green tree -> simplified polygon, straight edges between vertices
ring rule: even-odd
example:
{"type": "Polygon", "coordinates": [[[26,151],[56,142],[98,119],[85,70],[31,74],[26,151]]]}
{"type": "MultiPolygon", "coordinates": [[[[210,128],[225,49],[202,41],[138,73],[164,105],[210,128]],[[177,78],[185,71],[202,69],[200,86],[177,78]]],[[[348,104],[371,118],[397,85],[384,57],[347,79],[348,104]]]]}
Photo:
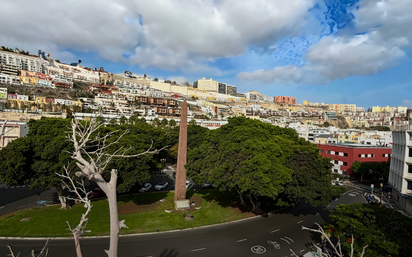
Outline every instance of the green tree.
{"type": "Polygon", "coordinates": [[[110,118],[109,124],[112,125],[117,125],[117,119],[113,118],[111,120],[110,118]]]}
{"type": "Polygon", "coordinates": [[[168,120],[165,118],[164,117],[161,121],[161,125],[162,127],[166,127],[168,124],[168,120]]]}
{"type": "Polygon", "coordinates": [[[60,183],[60,178],[54,174],[61,173],[63,166],[71,161],[70,154],[66,153],[73,148],[65,138],[70,125],[70,121],[66,119],[44,118],[38,120],[30,120],[28,124],[30,129],[27,137],[19,138],[10,143],[0,151],[0,181],[9,185],[26,184],[31,183],[31,188],[44,188],[55,187],[63,208],[66,208],[65,199],[62,194],[63,192],[60,183]]]}
{"type": "Polygon", "coordinates": [[[353,204],[349,205],[339,205],[337,209],[331,212],[330,217],[330,223],[326,228],[333,232],[335,237],[339,236],[346,251],[350,253],[350,235],[354,235],[354,246],[355,252],[361,252],[363,245],[369,245],[364,257],[382,257],[390,256],[394,257],[401,256],[409,256],[412,251],[412,244],[409,242],[412,237],[412,220],[409,218],[391,209],[379,206],[364,204],[353,204]]]}
{"type": "Polygon", "coordinates": [[[260,212],[260,203],[265,202],[275,203],[279,205],[291,204],[296,200],[302,198],[315,205],[326,203],[331,198],[332,190],[330,179],[330,167],[329,160],[320,156],[315,146],[298,137],[295,131],[291,129],[282,128],[244,117],[228,118],[229,123],[218,129],[210,131],[205,137],[199,147],[195,148],[188,153],[188,162],[186,166],[188,174],[197,182],[204,183],[206,180],[217,185],[220,190],[235,190],[239,195],[241,203],[245,205],[245,199],[248,199],[252,206],[253,211],[260,212]]]}
{"type": "Polygon", "coordinates": [[[174,119],[170,119],[172,120],[169,120],[169,126],[174,127],[176,126],[176,121],[174,119]]]}
{"type": "Polygon", "coordinates": [[[122,115],[119,120],[119,121],[121,125],[125,125],[126,124],[128,120],[127,119],[124,115],[122,115]]]}
{"type": "Polygon", "coordinates": [[[157,117],[153,119],[152,124],[153,126],[157,127],[161,125],[161,122],[160,121],[157,117]]]}
{"type": "Polygon", "coordinates": [[[197,182],[203,183],[207,181],[217,185],[220,190],[235,190],[239,195],[241,203],[245,205],[245,199],[248,199],[252,205],[252,210],[256,212],[261,212],[260,205],[262,198],[267,198],[276,199],[280,193],[284,191],[285,184],[291,181],[293,171],[284,165],[286,155],[281,147],[289,144],[288,139],[291,135],[284,135],[283,132],[292,133],[287,129],[284,130],[278,127],[273,126],[257,121],[241,117],[239,118],[230,118],[229,123],[216,130],[210,131],[201,145],[188,153],[188,162],[186,166],[188,174],[197,182]]]}
{"type": "Polygon", "coordinates": [[[360,174],[361,176],[361,181],[363,180],[363,176],[366,172],[366,170],[364,169],[362,169],[362,163],[358,161],[356,161],[351,165],[352,171],[356,174],[360,174]]]}
{"type": "Polygon", "coordinates": [[[307,202],[314,206],[324,205],[325,206],[332,200],[338,197],[341,192],[346,191],[346,187],[333,187],[331,183],[331,169],[333,165],[329,158],[325,158],[320,155],[317,148],[314,144],[308,142],[303,139],[299,138],[289,146],[291,150],[286,162],[285,166],[293,170],[292,181],[286,185],[284,191],[277,200],[276,205],[281,206],[290,205],[296,203],[299,199],[303,199],[307,202]]]}

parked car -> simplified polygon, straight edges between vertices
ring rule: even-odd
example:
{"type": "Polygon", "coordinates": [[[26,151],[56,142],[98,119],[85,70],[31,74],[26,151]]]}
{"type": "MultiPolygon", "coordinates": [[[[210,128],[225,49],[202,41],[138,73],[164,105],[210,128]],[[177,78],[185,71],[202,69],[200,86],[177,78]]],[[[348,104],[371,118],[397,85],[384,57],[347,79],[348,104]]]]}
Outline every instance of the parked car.
{"type": "Polygon", "coordinates": [[[101,188],[97,187],[95,188],[90,192],[89,197],[91,198],[95,198],[100,197],[105,195],[105,194],[101,188]]]}
{"type": "Polygon", "coordinates": [[[343,182],[341,181],[337,181],[336,184],[340,186],[344,186],[343,182]]]}
{"type": "Polygon", "coordinates": [[[188,189],[191,185],[192,183],[188,180],[186,180],[186,189],[188,189]]]}
{"type": "Polygon", "coordinates": [[[336,181],[334,180],[331,181],[332,185],[336,185],[336,181]]]}
{"type": "Polygon", "coordinates": [[[145,183],[141,189],[139,189],[139,192],[145,192],[149,191],[152,187],[153,186],[149,183],[145,183]]]}
{"type": "Polygon", "coordinates": [[[207,181],[205,182],[203,187],[207,187],[206,188],[211,186],[211,184],[207,181]]]}
{"type": "Polygon", "coordinates": [[[160,182],[160,183],[156,185],[154,189],[159,191],[160,190],[164,189],[168,186],[168,182],[164,181],[160,182]]]}

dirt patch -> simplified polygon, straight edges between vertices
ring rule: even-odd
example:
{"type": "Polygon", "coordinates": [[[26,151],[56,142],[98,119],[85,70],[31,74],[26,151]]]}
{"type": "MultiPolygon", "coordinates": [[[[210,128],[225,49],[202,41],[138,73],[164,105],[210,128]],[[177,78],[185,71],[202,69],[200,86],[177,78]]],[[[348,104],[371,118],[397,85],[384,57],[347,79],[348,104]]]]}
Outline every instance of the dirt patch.
{"type": "Polygon", "coordinates": [[[143,201],[138,203],[132,202],[123,204],[118,206],[118,211],[119,215],[127,215],[145,212],[149,212],[158,210],[158,208],[164,203],[160,201],[152,202],[145,202],[143,201]]]}

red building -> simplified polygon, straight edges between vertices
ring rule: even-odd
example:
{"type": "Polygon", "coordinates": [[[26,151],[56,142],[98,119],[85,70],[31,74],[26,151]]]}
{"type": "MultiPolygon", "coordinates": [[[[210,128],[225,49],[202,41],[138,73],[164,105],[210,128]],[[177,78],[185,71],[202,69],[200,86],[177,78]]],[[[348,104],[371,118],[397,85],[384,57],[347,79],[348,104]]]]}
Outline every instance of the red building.
{"type": "Polygon", "coordinates": [[[297,104],[296,103],[296,98],[294,97],[280,96],[276,96],[275,98],[275,102],[278,103],[297,104]]]}
{"type": "Polygon", "coordinates": [[[351,166],[355,161],[364,162],[375,162],[379,163],[384,162],[389,162],[392,149],[388,147],[366,145],[354,144],[318,144],[317,146],[320,150],[320,154],[324,157],[328,157],[332,159],[333,167],[333,171],[338,173],[350,175],[352,176],[353,174],[351,166]]]}

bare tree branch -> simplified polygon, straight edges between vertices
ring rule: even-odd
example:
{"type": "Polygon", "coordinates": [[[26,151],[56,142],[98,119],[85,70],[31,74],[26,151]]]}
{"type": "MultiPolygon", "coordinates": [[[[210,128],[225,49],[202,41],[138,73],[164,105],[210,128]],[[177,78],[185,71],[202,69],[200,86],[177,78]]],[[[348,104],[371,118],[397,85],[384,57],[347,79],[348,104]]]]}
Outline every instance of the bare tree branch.
{"type": "MultiPolygon", "coordinates": [[[[117,196],[116,192],[118,173],[116,169],[112,169],[110,173],[110,180],[106,181],[103,177],[103,173],[105,172],[107,167],[113,158],[133,158],[148,154],[156,154],[167,147],[159,149],[152,150],[153,144],[153,140],[150,146],[146,151],[136,154],[127,154],[133,147],[125,148],[121,146],[116,149],[110,154],[105,151],[115,147],[128,132],[127,130],[118,136],[118,130],[102,135],[98,132],[103,124],[95,121],[84,123],[76,120],[72,120],[71,125],[71,134],[66,138],[73,143],[74,149],[71,155],[72,159],[76,160],[76,164],[80,171],[75,172],[76,177],[86,178],[97,183],[97,184],[106,195],[109,203],[110,217],[110,247],[106,252],[109,257],[117,257],[118,239],[121,228],[127,228],[124,220],[119,222],[117,206],[117,196]],[[109,138],[116,137],[112,142],[109,142],[109,138]]],[[[72,232],[81,235],[87,222],[86,216],[90,210],[88,209],[82,218],[79,224],[76,228],[70,228],[72,232]]],[[[76,189],[76,185],[70,177],[66,169],[66,175],[59,174],[61,177],[70,181],[72,187],[76,189]]],[[[87,208],[91,208],[90,202],[87,202],[87,208]]]]}
{"type": "MultiPolygon", "coordinates": [[[[302,226],[302,230],[306,230],[322,234],[324,237],[329,243],[333,248],[335,253],[340,257],[342,257],[344,256],[342,252],[341,245],[340,237],[338,235],[338,240],[335,246],[334,244],[333,244],[328,236],[323,229],[319,224],[315,222],[315,223],[318,227],[318,229],[313,229],[302,226]]],[[[354,251],[353,247],[354,241],[353,235],[352,234],[351,250],[350,257],[353,257],[354,255],[354,251]]],[[[362,255],[361,253],[360,257],[363,257],[365,250],[368,246],[369,245],[367,245],[363,247],[362,255]]]]}

